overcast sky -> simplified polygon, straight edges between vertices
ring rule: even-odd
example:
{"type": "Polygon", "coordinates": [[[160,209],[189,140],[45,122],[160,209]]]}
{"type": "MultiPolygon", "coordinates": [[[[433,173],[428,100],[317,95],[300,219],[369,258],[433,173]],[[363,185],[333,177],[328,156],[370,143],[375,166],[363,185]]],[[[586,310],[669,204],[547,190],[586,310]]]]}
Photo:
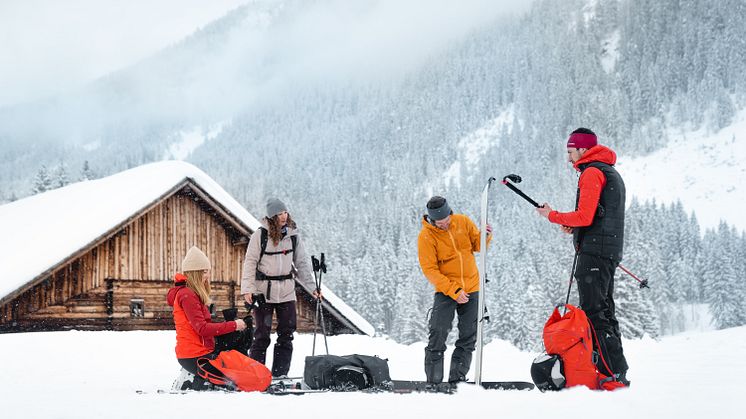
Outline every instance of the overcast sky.
{"type": "Polygon", "coordinates": [[[64,91],[136,62],[189,35],[197,29],[250,0],[0,0],[0,106],[30,100],[64,91]]]}

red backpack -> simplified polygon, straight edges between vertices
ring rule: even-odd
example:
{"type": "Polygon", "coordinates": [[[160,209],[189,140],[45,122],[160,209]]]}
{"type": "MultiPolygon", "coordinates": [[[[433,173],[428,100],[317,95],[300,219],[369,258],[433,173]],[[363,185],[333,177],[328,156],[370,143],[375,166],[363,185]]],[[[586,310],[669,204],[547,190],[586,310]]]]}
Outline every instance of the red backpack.
{"type": "Polygon", "coordinates": [[[248,392],[255,391],[263,391],[267,389],[271,383],[271,372],[262,364],[235,350],[219,352],[217,357],[213,360],[206,358],[201,358],[197,360],[198,368],[198,372],[201,377],[216,385],[237,389],[248,392]]]}
{"type": "MultiPolygon", "coordinates": [[[[595,332],[584,311],[572,305],[566,305],[567,312],[561,316],[557,307],[544,326],[543,337],[546,354],[557,355],[561,358],[562,370],[565,380],[564,387],[583,385],[593,390],[613,390],[624,386],[624,385],[599,372],[594,362],[594,344],[595,332]]],[[[605,361],[599,351],[599,358],[605,365],[605,361]]]]}

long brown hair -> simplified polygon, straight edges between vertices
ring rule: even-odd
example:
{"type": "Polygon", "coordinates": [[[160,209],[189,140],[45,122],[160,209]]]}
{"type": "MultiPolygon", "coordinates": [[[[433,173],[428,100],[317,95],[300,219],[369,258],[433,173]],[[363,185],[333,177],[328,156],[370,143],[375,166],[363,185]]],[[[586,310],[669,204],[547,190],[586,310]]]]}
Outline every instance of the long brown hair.
{"type": "Polygon", "coordinates": [[[197,294],[201,302],[205,305],[209,305],[211,301],[210,297],[211,289],[210,281],[203,281],[205,271],[201,270],[184,271],[184,274],[187,278],[186,282],[188,287],[197,294]]]}
{"type": "MultiPolygon", "coordinates": [[[[282,238],[282,232],[278,222],[278,215],[271,217],[264,217],[267,221],[268,227],[268,236],[272,241],[275,246],[277,246],[282,238]]],[[[287,220],[286,224],[288,228],[296,228],[296,224],[288,212],[287,220]]]]}

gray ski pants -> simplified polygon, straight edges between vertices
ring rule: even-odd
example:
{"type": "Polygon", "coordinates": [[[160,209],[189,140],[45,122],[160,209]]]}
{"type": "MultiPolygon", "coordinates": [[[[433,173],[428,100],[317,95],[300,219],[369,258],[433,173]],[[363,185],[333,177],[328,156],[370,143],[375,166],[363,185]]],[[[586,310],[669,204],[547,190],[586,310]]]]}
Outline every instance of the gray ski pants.
{"type": "Polygon", "coordinates": [[[458,313],[458,326],[459,336],[455,344],[455,348],[451,358],[449,377],[449,382],[464,381],[469,370],[476,341],[478,308],[478,291],[470,294],[469,301],[464,304],[459,304],[451,298],[441,293],[435,293],[432,311],[429,326],[429,341],[425,351],[425,370],[427,381],[431,383],[440,383],[443,379],[444,355],[448,335],[452,327],[454,313],[458,313]]]}

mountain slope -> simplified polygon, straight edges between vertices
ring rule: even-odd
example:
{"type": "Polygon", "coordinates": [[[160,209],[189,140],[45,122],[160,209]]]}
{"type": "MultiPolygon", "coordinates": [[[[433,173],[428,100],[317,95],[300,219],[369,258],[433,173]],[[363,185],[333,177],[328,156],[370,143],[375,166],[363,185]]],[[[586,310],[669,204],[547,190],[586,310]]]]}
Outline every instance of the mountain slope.
{"type": "Polygon", "coordinates": [[[668,138],[666,146],[644,157],[635,157],[620,156],[618,167],[624,178],[629,192],[641,200],[656,200],[660,203],[673,203],[680,200],[688,212],[694,211],[697,218],[703,228],[717,228],[721,219],[741,230],[746,230],[746,223],[741,206],[746,200],[746,191],[743,181],[746,176],[746,110],[742,110],[736,116],[733,123],[712,134],[702,129],[693,132],[669,129],[663,139],[668,138]]]}

